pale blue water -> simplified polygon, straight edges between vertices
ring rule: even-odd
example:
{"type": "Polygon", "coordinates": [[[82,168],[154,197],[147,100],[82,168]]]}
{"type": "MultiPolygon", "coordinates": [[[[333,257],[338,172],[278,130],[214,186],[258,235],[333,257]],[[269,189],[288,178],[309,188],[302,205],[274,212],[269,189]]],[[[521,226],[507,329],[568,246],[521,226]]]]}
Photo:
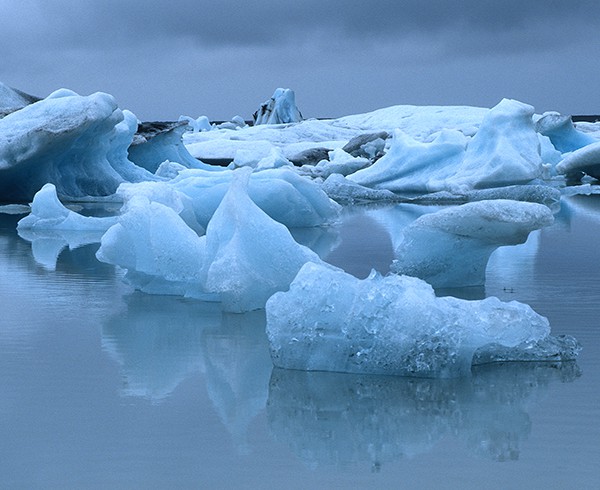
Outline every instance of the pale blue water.
{"type": "MultiPolygon", "coordinates": [[[[467,380],[425,380],[272,370],[264,331],[264,312],[236,315],[222,314],[215,305],[164,296],[149,296],[131,291],[113,268],[95,261],[95,244],[61,252],[54,272],[48,259],[49,241],[33,246],[15,234],[16,216],[0,215],[0,488],[497,488],[600,489],[600,198],[592,196],[566,199],[554,225],[532,235],[526,245],[499,250],[490,260],[486,289],[454,291],[463,296],[497,295],[505,300],[523,300],[550,320],[554,332],[575,335],[585,347],[576,365],[518,364],[480,368],[467,380]]],[[[385,273],[393,254],[394,228],[428,210],[399,205],[393,208],[352,210],[337,231],[298,230],[295,236],[332,262],[363,278],[373,266],[385,273]]]]}

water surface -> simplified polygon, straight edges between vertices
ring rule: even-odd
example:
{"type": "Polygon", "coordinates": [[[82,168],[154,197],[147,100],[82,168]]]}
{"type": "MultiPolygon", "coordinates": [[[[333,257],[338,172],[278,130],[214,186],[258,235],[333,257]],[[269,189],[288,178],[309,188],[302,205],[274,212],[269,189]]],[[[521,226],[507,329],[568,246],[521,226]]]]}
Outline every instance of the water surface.
{"type": "MultiPolygon", "coordinates": [[[[122,282],[120,272],[95,260],[95,241],[54,235],[29,242],[16,235],[17,216],[0,216],[0,488],[352,488],[600,488],[600,281],[600,200],[595,196],[566,198],[554,225],[531,235],[527,244],[499,249],[489,262],[486,287],[454,292],[465,297],[499,296],[502,300],[521,300],[549,318],[554,334],[572,334],[585,347],[577,364],[510,364],[479,367],[466,379],[434,380],[273,370],[268,353],[263,310],[242,315],[223,314],[217,305],[167,296],[151,296],[138,293],[122,282]]],[[[313,247],[322,257],[362,278],[373,268],[387,272],[399,230],[428,209],[403,205],[386,208],[353,209],[336,230],[296,230],[295,238],[313,247]]]]}

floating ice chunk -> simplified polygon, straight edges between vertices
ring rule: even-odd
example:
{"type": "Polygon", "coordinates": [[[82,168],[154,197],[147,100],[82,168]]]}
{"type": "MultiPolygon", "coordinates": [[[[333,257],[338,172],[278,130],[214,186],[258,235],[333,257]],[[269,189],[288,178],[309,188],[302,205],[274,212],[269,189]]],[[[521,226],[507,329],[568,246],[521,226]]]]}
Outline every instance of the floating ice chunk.
{"type": "Polygon", "coordinates": [[[251,169],[241,169],[234,172],[234,179],[208,225],[205,236],[199,237],[186,223],[177,210],[186,202],[179,202],[177,192],[169,194],[163,184],[126,186],[119,190],[125,195],[130,194],[126,201],[126,212],[119,217],[119,222],[108,230],[104,236],[97,254],[98,259],[128,269],[127,280],[137,288],[148,293],[183,295],[221,302],[224,310],[238,312],[263,308],[266,301],[274,292],[286,289],[302,265],[308,261],[321,262],[316,254],[295,242],[285,226],[271,219],[249,198],[245,189],[251,169]],[[148,199],[155,197],[168,205],[148,199]]]}
{"type": "Polygon", "coordinates": [[[320,177],[324,179],[333,174],[339,174],[346,176],[370,165],[372,163],[369,159],[361,157],[355,157],[346,152],[340,147],[329,152],[328,159],[321,160],[315,167],[306,166],[302,170],[314,177],[320,177]]]}
{"type": "Polygon", "coordinates": [[[469,203],[422,216],[402,231],[403,239],[395,252],[397,258],[391,266],[393,272],[418,277],[428,282],[434,287],[456,287],[485,285],[485,268],[490,256],[495,249],[504,245],[514,245],[525,242],[530,232],[548,225],[555,221],[549,208],[540,204],[502,200],[492,200],[469,203]]]}
{"type": "Polygon", "coordinates": [[[562,153],[571,152],[598,141],[588,134],[578,131],[574,126],[570,116],[564,116],[557,112],[545,112],[535,125],[537,131],[543,135],[548,137],[556,149],[562,153]]]}
{"type": "Polygon", "coordinates": [[[329,197],[337,202],[344,204],[348,204],[373,201],[383,201],[392,202],[401,201],[404,199],[390,191],[383,189],[373,189],[365,187],[350,180],[339,174],[333,173],[322,183],[322,188],[329,197]]]}
{"type": "Polygon", "coordinates": [[[140,124],[136,136],[128,150],[129,159],[137,165],[155,173],[161,164],[166,161],[176,162],[188,168],[201,168],[205,170],[220,170],[220,168],[205,164],[192,156],[183,143],[182,136],[186,128],[185,123],[171,123],[149,122],[140,124]]]}
{"type": "Polygon", "coordinates": [[[182,115],[178,118],[178,122],[185,122],[190,129],[195,133],[204,131],[208,131],[213,130],[209,120],[207,116],[201,116],[196,119],[194,119],[188,116],[182,115]]]}
{"type": "Polygon", "coordinates": [[[35,194],[31,207],[31,213],[19,221],[17,227],[20,230],[28,229],[39,230],[62,230],[85,231],[106,231],[117,222],[117,217],[90,217],[81,215],[66,208],[57,197],[56,188],[53,184],[48,183],[42,187],[42,189],[35,194]]]}
{"type": "Polygon", "coordinates": [[[296,243],[285,226],[273,220],[260,209],[248,195],[246,190],[251,173],[250,169],[241,169],[236,172],[229,189],[207,227],[206,242],[206,256],[202,281],[208,291],[219,293],[224,308],[228,311],[238,312],[247,311],[264,307],[266,301],[274,292],[286,289],[302,266],[308,261],[321,263],[319,257],[309,249],[296,243]]]}
{"type": "Polygon", "coordinates": [[[400,130],[395,130],[389,151],[371,166],[348,176],[348,180],[352,181],[363,186],[393,191],[408,192],[428,192],[442,190],[448,187],[446,180],[454,177],[457,167],[463,160],[468,139],[460,132],[451,130],[443,131],[430,143],[423,143],[415,140],[400,130]]]}
{"type": "Polygon", "coordinates": [[[574,178],[579,180],[581,175],[584,173],[596,179],[600,179],[600,142],[595,142],[572,152],[564,157],[564,158],[556,167],[557,173],[564,174],[569,178],[574,178]]]}
{"type": "Polygon", "coordinates": [[[541,176],[544,169],[540,153],[540,143],[532,123],[533,107],[516,101],[504,99],[485,116],[478,131],[470,141],[457,130],[443,130],[430,143],[423,143],[415,140],[400,130],[396,130],[389,151],[372,166],[349,176],[350,180],[365,186],[407,193],[416,193],[442,191],[463,192],[476,188],[496,187],[505,185],[525,183],[541,176]]]}
{"type": "MultiPolygon", "coordinates": [[[[290,227],[301,227],[316,226],[333,222],[339,217],[340,206],[331,200],[317,184],[287,168],[268,169],[251,174],[248,190],[250,197],[257,205],[273,219],[290,227]]],[[[177,190],[191,197],[198,222],[205,227],[218,207],[232,180],[234,171],[225,169],[220,172],[207,172],[199,170],[189,170],[180,173],[171,183],[177,190]]]]}
{"type": "Polygon", "coordinates": [[[479,129],[468,145],[464,160],[457,170],[453,184],[475,188],[496,187],[504,185],[525,183],[541,176],[543,171],[539,140],[532,121],[534,107],[511,99],[503,99],[499,104],[490,110],[483,120],[479,129]]]}
{"type": "Polygon", "coordinates": [[[198,236],[183,220],[175,210],[158,202],[151,202],[142,194],[129,200],[126,212],[119,216],[119,222],[110,228],[102,238],[101,246],[96,255],[98,259],[104,262],[117,265],[128,270],[127,279],[137,288],[143,291],[152,293],[185,295],[191,284],[198,284],[205,253],[205,239],[198,236]]]}
{"type": "Polygon", "coordinates": [[[174,210],[183,220],[192,229],[199,235],[205,234],[205,228],[199,224],[194,213],[193,204],[190,198],[167,183],[161,182],[144,182],[135,184],[121,184],[117,190],[116,195],[123,200],[125,210],[127,210],[129,203],[137,197],[144,197],[149,201],[156,202],[166,206],[174,210]]]}
{"type": "Polygon", "coordinates": [[[277,88],[270,99],[261,105],[259,109],[253,114],[254,121],[254,125],[271,124],[284,124],[302,121],[302,116],[296,105],[295,98],[295,94],[293,90],[289,89],[277,88]]]}
{"type": "Polygon", "coordinates": [[[475,351],[491,344],[512,348],[537,342],[547,338],[550,332],[548,321],[526,305],[516,302],[504,303],[494,297],[479,301],[467,301],[449,297],[436,298],[432,287],[418,278],[392,275],[385,277],[374,274],[362,281],[340,270],[334,270],[309,262],[300,271],[290,286],[289,291],[276,293],[267,301],[267,329],[274,366],[291,369],[367,373],[429,377],[454,377],[469,374],[475,351]]]}
{"type": "Polygon", "coordinates": [[[63,90],[0,119],[0,194],[5,201],[28,201],[47,182],[55,184],[60,195],[73,197],[111,195],[120,183],[126,180],[134,181],[155,180],[154,176],[130,162],[123,148],[123,138],[134,136],[128,133],[129,116],[119,110],[113,97],[102,92],[85,97],[78,96],[73,92],[63,90]]]}

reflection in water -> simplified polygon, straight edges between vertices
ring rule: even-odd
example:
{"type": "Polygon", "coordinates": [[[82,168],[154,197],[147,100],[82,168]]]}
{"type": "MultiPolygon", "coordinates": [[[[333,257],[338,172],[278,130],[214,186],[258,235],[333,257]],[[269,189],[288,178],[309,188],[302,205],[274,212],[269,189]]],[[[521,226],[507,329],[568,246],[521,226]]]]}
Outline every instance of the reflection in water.
{"type": "MultiPolygon", "coordinates": [[[[99,244],[104,231],[84,231],[62,230],[41,230],[19,229],[18,233],[21,238],[27,241],[31,242],[32,254],[36,262],[47,270],[52,271],[56,270],[59,256],[64,249],[68,247],[70,251],[80,248],[86,245],[99,244]]],[[[95,247],[94,254],[96,249],[99,247],[95,247]]]]}
{"type": "Polygon", "coordinates": [[[279,440],[287,442],[297,454],[311,466],[322,464],[343,466],[350,463],[369,461],[374,470],[378,470],[382,463],[427,452],[444,436],[454,436],[463,441],[471,451],[493,460],[502,461],[518,459],[521,441],[527,438],[531,429],[531,421],[527,411],[528,403],[541,395],[552,381],[573,381],[580,374],[576,363],[551,364],[547,363],[507,363],[474,368],[473,377],[457,379],[422,379],[274,369],[270,382],[267,412],[271,431],[279,440]]]}
{"type": "Polygon", "coordinates": [[[107,319],[102,329],[102,346],[121,366],[123,382],[122,394],[126,396],[135,396],[147,398],[155,402],[159,401],[170,395],[179,384],[193,373],[203,371],[201,341],[203,329],[221,325],[221,312],[217,305],[167,296],[152,296],[141,293],[135,293],[126,297],[127,309],[107,319]]]}
{"type": "Polygon", "coordinates": [[[265,407],[272,364],[269,354],[265,328],[265,314],[263,310],[242,314],[223,314],[218,304],[165,296],[153,296],[136,293],[127,298],[127,309],[109,319],[102,329],[102,347],[120,364],[123,381],[122,396],[144,397],[157,404],[170,396],[180,383],[195,374],[204,373],[208,394],[219,416],[231,434],[234,443],[240,452],[247,452],[246,432],[251,421],[265,407]]]}
{"type": "Polygon", "coordinates": [[[231,434],[234,443],[240,453],[248,453],[247,432],[251,420],[265,408],[268,392],[269,378],[273,367],[269,353],[267,337],[265,331],[266,320],[264,309],[243,314],[223,314],[221,325],[205,330],[202,337],[202,345],[206,369],[205,375],[208,393],[220,418],[231,434]]]}

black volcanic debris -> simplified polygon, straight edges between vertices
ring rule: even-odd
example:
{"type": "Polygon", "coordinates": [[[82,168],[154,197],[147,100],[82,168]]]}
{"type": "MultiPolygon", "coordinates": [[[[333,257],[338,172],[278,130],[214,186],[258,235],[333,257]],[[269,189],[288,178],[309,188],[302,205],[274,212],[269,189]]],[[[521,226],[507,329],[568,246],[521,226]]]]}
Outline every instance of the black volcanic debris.
{"type": "Polygon", "coordinates": [[[40,98],[7,86],[0,81],[0,119],[28,105],[41,100],[40,98]]]}

